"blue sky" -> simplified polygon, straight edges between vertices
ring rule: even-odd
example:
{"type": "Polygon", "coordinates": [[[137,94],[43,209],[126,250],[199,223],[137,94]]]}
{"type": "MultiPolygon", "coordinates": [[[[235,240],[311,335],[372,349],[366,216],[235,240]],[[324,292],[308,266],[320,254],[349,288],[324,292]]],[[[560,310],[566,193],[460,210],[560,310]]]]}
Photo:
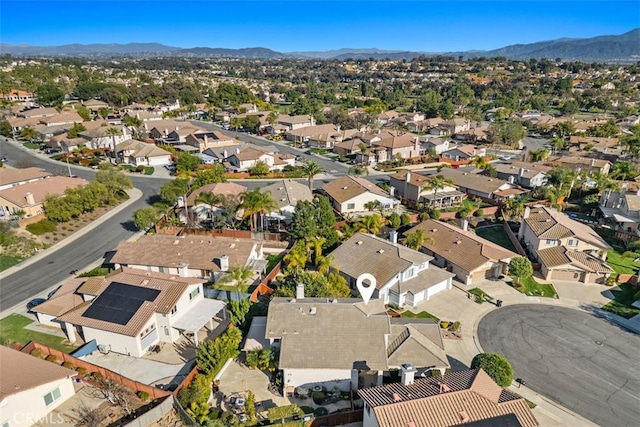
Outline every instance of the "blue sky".
{"type": "Polygon", "coordinates": [[[431,52],[496,48],[511,44],[526,43],[563,37],[589,37],[608,34],[620,34],[640,26],[640,4],[639,0],[619,1],[496,1],[492,2],[478,1],[334,1],[184,1],[136,0],[127,1],[7,1],[0,2],[0,41],[15,44],[54,45],[72,43],[107,43],[156,42],[179,47],[194,47],[199,46],[236,48],[261,46],[284,52],[335,49],[346,47],[392,49],[431,52]]]}

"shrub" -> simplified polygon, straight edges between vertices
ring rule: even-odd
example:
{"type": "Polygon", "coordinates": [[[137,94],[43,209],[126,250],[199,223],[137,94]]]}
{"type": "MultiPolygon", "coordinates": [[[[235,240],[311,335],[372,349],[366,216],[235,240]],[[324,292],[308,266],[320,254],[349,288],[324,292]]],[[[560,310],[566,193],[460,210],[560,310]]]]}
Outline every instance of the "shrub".
{"type": "Polygon", "coordinates": [[[26,227],[27,231],[28,231],[35,235],[41,235],[47,233],[52,233],[56,231],[56,223],[47,219],[43,219],[35,223],[29,224],[26,227]]]}
{"type": "Polygon", "coordinates": [[[440,216],[441,216],[441,212],[438,210],[434,210],[430,213],[431,219],[435,220],[439,220],[440,216]]]}
{"type": "Polygon", "coordinates": [[[62,366],[68,369],[75,370],[75,366],[72,363],[68,362],[64,362],[63,361],[62,366]]]}
{"type": "Polygon", "coordinates": [[[51,354],[44,359],[47,361],[58,364],[60,363],[58,359],[55,355],[51,354]]]}
{"type": "Polygon", "coordinates": [[[411,223],[411,219],[409,214],[406,213],[401,215],[401,225],[403,226],[407,225],[411,223]]]}
{"type": "Polygon", "coordinates": [[[154,173],[155,169],[156,168],[149,166],[151,167],[145,167],[144,173],[146,174],[144,175],[152,175],[154,173]]]}
{"type": "Polygon", "coordinates": [[[79,376],[83,377],[87,375],[88,372],[86,368],[82,367],[77,367],[76,370],[79,376]]]}
{"type": "Polygon", "coordinates": [[[315,409],[314,414],[314,415],[318,417],[327,416],[329,413],[326,407],[319,407],[315,409]]]}
{"type": "Polygon", "coordinates": [[[450,327],[450,330],[455,331],[459,330],[461,325],[459,321],[455,321],[450,327]]]}
{"type": "Polygon", "coordinates": [[[420,221],[424,221],[430,219],[430,214],[427,212],[423,212],[419,214],[419,217],[420,221]]]}
{"type": "Polygon", "coordinates": [[[482,368],[500,387],[508,387],[513,382],[513,368],[507,359],[502,354],[488,353],[480,353],[474,357],[471,363],[471,368],[473,369],[482,368]]]}
{"type": "Polygon", "coordinates": [[[280,420],[284,418],[289,418],[295,415],[304,415],[303,411],[297,405],[293,404],[291,405],[276,407],[272,407],[267,410],[267,418],[272,421],[280,420]]]}
{"type": "Polygon", "coordinates": [[[139,391],[136,393],[139,399],[143,401],[148,401],[150,397],[149,393],[144,391],[139,391]]]}
{"type": "Polygon", "coordinates": [[[104,378],[100,372],[92,372],[91,375],[91,377],[97,380],[104,378]]]}
{"type": "Polygon", "coordinates": [[[442,321],[440,324],[441,328],[444,329],[448,329],[449,327],[450,322],[446,321],[442,321]]]}
{"type": "Polygon", "coordinates": [[[428,372],[430,372],[430,376],[433,377],[437,377],[441,376],[441,371],[439,370],[432,370],[428,372]]]}
{"type": "Polygon", "coordinates": [[[208,400],[211,388],[211,377],[204,374],[198,374],[190,384],[179,392],[178,397],[178,401],[185,409],[193,402],[199,405],[204,405],[208,400]]]}
{"type": "Polygon", "coordinates": [[[484,215],[484,213],[483,209],[479,208],[481,209],[478,209],[472,214],[476,217],[480,217],[484,215]]]}
{"type": "Polygon", "coordinates": [[[389,224],[392,228],[396,229],[397,228],[401,225],[401,216],[394,212],[388,217],[389,224]]]}
{"type": "Polygon", "coordinates": [[[320,405],[324,402],[325,398],[325,394],[321,391],[316,391],[312,393],[312,398],[315,404],[320,405]]]}
{"type": "Polygon", "coordinates": [[[44,352],[40,349],[33,349],[30,354],[35,357],[42,359],[44,359],[46,356],[44,352]]]}
{"type": "Polygon", "coordinates": [[[136,173],[137,172],[143,172],[145,170],[145,166],[140,165],[135,168],[136,173]]]}

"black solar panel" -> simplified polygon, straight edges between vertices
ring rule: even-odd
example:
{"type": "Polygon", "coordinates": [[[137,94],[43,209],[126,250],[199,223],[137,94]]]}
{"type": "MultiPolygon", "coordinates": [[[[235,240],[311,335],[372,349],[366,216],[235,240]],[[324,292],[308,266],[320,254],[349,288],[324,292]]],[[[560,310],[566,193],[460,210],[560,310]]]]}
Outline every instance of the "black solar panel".
{"type": "Polygon", "coordinates": [[[154,301],[160,292],[160,290],[146,288],[117,282],[113,282],[96,298],[82,316],[85,317],[115,323],[125,326],[145,301],[154,301]]]}

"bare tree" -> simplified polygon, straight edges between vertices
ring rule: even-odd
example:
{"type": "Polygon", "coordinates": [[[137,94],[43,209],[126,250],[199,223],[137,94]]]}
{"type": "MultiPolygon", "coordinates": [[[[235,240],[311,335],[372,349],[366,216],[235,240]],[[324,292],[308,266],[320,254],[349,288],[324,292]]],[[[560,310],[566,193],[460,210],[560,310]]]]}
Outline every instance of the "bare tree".
{"type": "Polygon", "coordinates": [[[134,394],[131,390],[118,383],[108,379],[101,378],[94,380],[96,386],[103,398],[104,398],[114,405],[120,406],[125,412],[128,415],[133,412],[132,402],[134,394]]]}
{"type": "Polygon", "coordinates": [[[91,409],[90,407],[83,403],[76,409],[73,410],[78,416],[78,421],[76,422],[76,426],[81,427],[99,427],[104,419],[103,411],[98,407],[91,409]]]}

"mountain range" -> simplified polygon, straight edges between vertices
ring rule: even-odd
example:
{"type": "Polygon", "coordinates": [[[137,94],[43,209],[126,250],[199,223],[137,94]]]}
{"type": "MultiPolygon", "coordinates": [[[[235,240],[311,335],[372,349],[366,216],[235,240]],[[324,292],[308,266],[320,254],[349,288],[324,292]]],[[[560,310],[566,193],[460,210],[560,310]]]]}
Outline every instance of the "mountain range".
{"type": "Polygon", "coordinates": [[[9,54],[15,56],[61,56],[84,57],[176,57],[218,58],[273,59],[292,58],[334,60],[359,59],[404,59],[409,60],[422,55],[428,56],[441,55],[469,58],[480,57],[505,57],[511,59],[549,58],[554,59],[626,63],[640,61],[640,27],[620,35],[610,35],[579,39],[575,38],[564,38],[527,44],[517,44],[486,51],[474,50],[455,52],[421,52],[394,50],[383,50],[372,48],[348,48],[335,50],[302,52],[279,52],[263,47],[255,47],[236,49],[201,47],[183,48],[168,46],[158,43],[94,44],[71,44],[56,46],[37,46],[25,44],[16,44],[0,43],[0,54],[9,54]]]}

